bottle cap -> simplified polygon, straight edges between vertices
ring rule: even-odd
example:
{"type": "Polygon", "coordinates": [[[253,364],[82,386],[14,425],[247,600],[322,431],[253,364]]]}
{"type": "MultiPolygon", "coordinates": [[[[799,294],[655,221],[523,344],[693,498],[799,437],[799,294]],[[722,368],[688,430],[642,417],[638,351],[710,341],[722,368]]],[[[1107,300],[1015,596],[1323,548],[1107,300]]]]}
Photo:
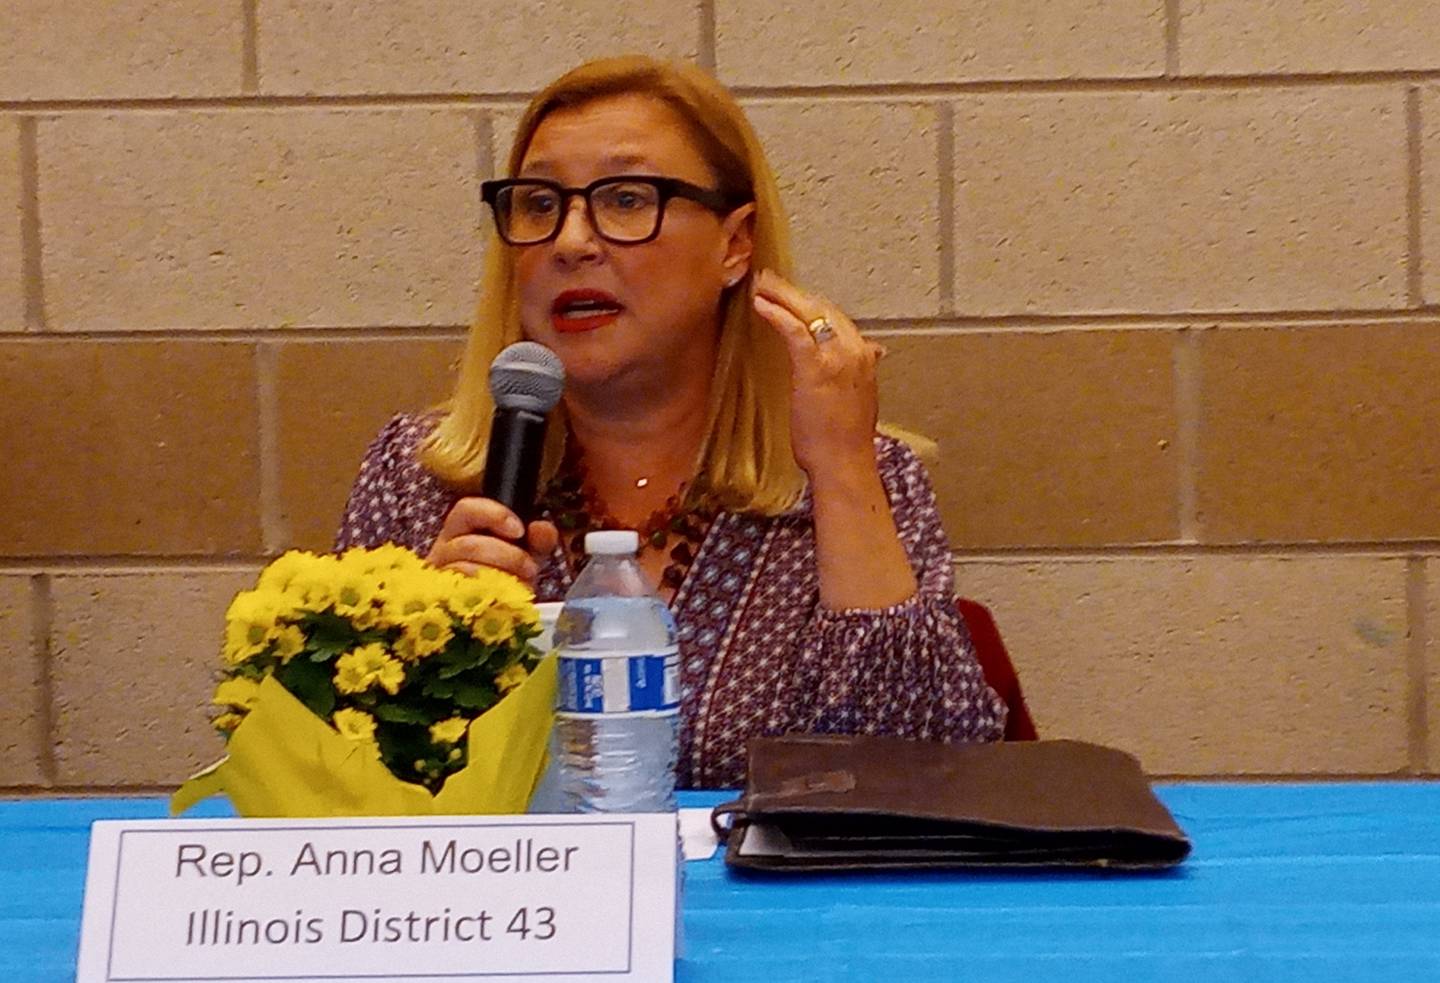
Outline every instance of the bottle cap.
{"type": "Polygon", "coordinates": [[[590,532],[586,534],[584,543],[586,554],[609,555],[635,555],[639,548],[639,533],[632,530],[606,530],[590,532]]]}

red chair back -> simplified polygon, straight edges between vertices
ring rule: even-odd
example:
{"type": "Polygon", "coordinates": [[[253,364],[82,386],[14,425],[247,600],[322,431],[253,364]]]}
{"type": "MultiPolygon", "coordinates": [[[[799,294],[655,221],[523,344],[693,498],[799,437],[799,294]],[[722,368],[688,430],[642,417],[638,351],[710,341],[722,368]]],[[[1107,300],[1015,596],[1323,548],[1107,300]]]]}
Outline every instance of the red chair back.
{"type": "Polygon", "coordinates": [[[990,611],[983,604],[964,598],[956,598],[956,605],[968,629],[975,651],[988,685],[1006,702],[1009,711],[1004,736],[1006,741],[1037,740],[1038,735],[1022,693],[1019,680],[990,611]]]}

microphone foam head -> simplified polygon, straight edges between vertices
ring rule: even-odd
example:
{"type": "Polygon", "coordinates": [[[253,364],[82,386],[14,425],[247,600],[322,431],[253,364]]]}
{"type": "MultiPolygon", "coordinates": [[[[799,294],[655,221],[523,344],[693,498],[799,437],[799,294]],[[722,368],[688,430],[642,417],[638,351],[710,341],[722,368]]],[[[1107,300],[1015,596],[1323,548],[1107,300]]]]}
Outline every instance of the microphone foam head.
{"type": "Polygon", "coordinates": [[[489,373],[489,388],[497,408],[528,410],[544,414],[552,410],[559,400],[564,387],[565,375],[563,365],[555,353],[543,345],[529,341],[521,341],[503,349],[491,365],[489,373]]]}

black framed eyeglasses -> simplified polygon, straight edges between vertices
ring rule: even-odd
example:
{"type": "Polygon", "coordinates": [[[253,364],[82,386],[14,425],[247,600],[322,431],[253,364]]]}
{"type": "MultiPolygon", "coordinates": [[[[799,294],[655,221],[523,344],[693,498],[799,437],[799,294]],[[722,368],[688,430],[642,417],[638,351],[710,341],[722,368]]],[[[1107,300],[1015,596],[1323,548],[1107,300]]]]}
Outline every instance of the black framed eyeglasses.
{"type": "Polygon", "coordinates": [[[659,234],[667,202],[674,198],[690,199],[721,215],[742,203],[718,190],[703,188],[680,179],[649,175],[620,175],[597,180],[584,187],[566,187],[552,180],[525,178],[496,180],[482,182],[482,199],[492,207],[501,239],[511,245],[532,245],[554,240],[561,230],[571,197],[583,197],[591,227],[604,239],[619,244],[636,244],[651,241],[659,234]]]}

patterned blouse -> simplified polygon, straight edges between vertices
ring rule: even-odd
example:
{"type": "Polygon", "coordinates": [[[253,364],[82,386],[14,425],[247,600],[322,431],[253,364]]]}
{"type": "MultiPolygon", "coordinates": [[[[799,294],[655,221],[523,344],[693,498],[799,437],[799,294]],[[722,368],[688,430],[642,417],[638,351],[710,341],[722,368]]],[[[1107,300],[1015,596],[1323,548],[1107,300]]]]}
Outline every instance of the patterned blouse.
{"type": "MultiPolygon", "coordinates": [[[[877,459],[902,541],[916,573],[920,590],[910,599],[887,609],[831,611],[821,607],[809,494],[792,511],[772,517],[726,512],[717,514],[671,604],[679,629],[682,694],[678,781],[681,788],[732,788],[744,785],[747,738],[791,732],[891,734],[916,739],[951,741],[998,741],[1003,731],[1007,707],[986,684],[954,602],[953,570],[929,480],[922,464],[902,442],[877,435],[877,459]]],[[[426,554],[460,492],[425,469],[415,457],[419,444],[435,425],[435,418],[400,415],[390,422],[370,446],[349,499],[337,543],[339,549],[393,542],[426,554]]],[[[558,548],[542,568],[535,590],[539,601],[562,599],[573,578],[565,554],[558,548]]]]}

